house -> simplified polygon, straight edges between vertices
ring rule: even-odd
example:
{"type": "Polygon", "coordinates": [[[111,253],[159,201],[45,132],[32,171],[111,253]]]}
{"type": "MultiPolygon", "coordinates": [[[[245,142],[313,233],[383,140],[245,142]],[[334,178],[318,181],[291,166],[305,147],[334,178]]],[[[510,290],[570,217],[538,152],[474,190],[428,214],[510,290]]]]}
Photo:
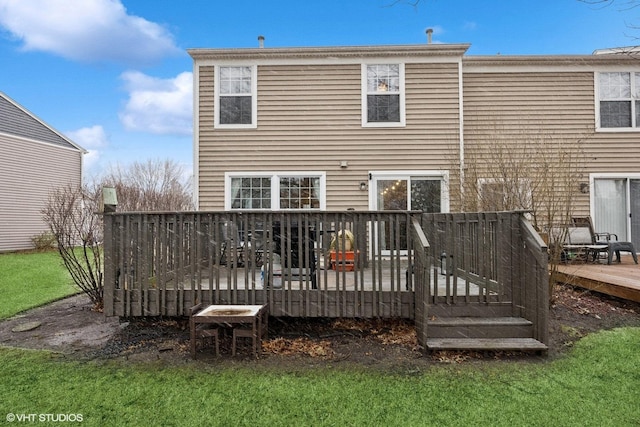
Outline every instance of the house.
{"type": "MultiPolygon", "coordinates": [[[[600,50],[591,55],[509,56],[467,56],[468,44],[424,44],[420,45],[219,49],[189,49],[194,62],[194,144],[197,208],[203,210],[392,210],[403,209],[430,212],[452,212],[464,210],[502,210],[504,185],[489,174],[498,151],[509,154],[525,153],[524,158],[536,158],[532,147],[557,147],[547,169],[560,170],[583,164],[563,185],[549,184],[554,189],[571,195],[574,215],[591,215],[597,229],[610,231],[640,247],[640,110],[640,61],[634,50],[600,50]],[[492,203],[478,202],[478,193],[498,195],[492,203]]],[[[520,207],[527,209],[531,200],[544,198],[530,188],[524,191],[520,207]]],[[[521,167],[502,165],[516,177],[521,167]]],[[[517,179],[524,183],[532,177],[522,176],[517,179]]]]}
{"type": "MultiPolygon", "coordinates": [[[[194,140],[197,212],[135,213],[116,212],[105,215],[104,313],[119,316],[185,316],[197,304],[268,304],[270,316],[317,317],[401,317],[415,320],[420,344],[429,349],[523,349],[543,352],[548,342],[548,248],[522,212],[514,212],[498,199],[483,212],[472,212],[467,180],[477,180],[483,193],[498,194],[505,184],[485,175],[489,165],[468,162],[498,137],[520,150],[523,132],[546,134],[559,129],[581,136],[594,127],[594,71],[577,59],[575,65],[590,83],[569,84],[577,72],[562,78],[539,70],[548,67],[564,71],[552,58],[533,66],[508,60],[465,57],[469,44],[424,45],[394,46],[222,49],[189,49],[194,61],[194,140]],[[346,234],[345,229],[355,236],[347,249],[346,234]]],[[[539,194],[523,191],[531,199],[539,194]]]]}
{"type": "Polygon", "coordinates": [[[0,252],[29,249],[33,247],[31,238],[49,229],[43,221],[41,212],[51,189],[68,184],[80,185],[82,181],[82,156],[85,150],[54,129],[3,93],[0,92],[0,252]]]}

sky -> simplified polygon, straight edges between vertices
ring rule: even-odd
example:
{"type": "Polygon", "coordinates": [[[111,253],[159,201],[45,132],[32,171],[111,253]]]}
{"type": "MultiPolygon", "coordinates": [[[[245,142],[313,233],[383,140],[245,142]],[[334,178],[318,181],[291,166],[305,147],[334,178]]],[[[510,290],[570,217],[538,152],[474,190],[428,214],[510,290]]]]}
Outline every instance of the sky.
{"type": "Polygon", "coordinates": [[[185,50],[191,48],[231,48],[258,47],[257,36],[264,35],[265,47],[382,45],[426,43],[425,29],[433,28],[433,43],[471,43],[467,55],[496,55],[590,54],[596,49],[636,45],[640,36],[640,7],[632,8],[634,0],[616,0],[600,3],[592,0],[221,0],[0,0],[0,90],[49,125],[88,151],[84,158],[85,178],[95,177],[117,164],[124,167],[135,161],[174,159],[190,175],[193,167],[192,104],[192,60],[185,50]]]}

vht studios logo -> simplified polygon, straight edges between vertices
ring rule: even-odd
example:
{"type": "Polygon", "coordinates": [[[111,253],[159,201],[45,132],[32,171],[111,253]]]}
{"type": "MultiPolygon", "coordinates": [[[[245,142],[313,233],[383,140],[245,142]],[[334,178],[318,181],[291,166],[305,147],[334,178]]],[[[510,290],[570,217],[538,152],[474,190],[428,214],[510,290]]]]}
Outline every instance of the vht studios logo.
{"type": "Polygon", "coordinates": [[[83,422],[83,415],[81,414],[18,414],[10,413],[6,415],[6,421],[9,422],[83,422]]]}

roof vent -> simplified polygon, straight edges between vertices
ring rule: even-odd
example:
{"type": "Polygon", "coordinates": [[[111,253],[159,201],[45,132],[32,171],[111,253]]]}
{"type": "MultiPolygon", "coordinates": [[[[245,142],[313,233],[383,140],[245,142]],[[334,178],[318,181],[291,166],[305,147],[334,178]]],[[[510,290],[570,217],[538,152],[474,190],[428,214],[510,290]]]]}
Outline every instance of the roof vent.
{"type": "Polygon", "coordinates": [[[433,30],[432,28],[428,28],[426,31],[427,38],[427,42],[428,44],[432,44],[432,38],[433,30]]]}
{"type": "Polygon", "coordinates": [[[264,48],[264,43],[265,37],[261,35],[258,36],[259,48],[264,48]]]}

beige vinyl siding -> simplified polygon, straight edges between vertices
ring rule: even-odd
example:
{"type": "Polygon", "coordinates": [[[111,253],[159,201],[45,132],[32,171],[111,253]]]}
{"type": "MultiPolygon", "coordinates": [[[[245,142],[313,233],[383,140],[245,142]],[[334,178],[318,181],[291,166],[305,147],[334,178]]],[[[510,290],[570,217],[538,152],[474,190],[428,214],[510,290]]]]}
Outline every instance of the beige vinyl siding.
{"type": "MultiPolygon", "coordinates": [[[[512,72],[508,73],[464,73],[464,100],[465,146],[468,157],[478,147],[499,143],[509,145],[516,153],[525,144],[537,143],[549,139],[568,145],[581,145],[584,151],[587,168],[586,174],[581,182],[588,182],[588,171],[598,166],[598,161],[592,162],[597,152],[602,150],[600,135],[594,134],[594,85],[592,72],[512,72]]],[[[579,182],[569,189],[578,193],[575,209],[576,214],[589,214],[589,194],[578,194],[579,182]]],[[[601,164],[604,168],[613,166],[601,164]]]]}
{"type": "Polygon", "coordinates": [[[0,134],[0,252],[27,249],[32,248],[31,237],[48,229],[42,218],[41,211],[52,188],[65,185],[70,182],[79,185],[81,181],[81,153],[77,150],[12,137],[4,134],[0,134]]]}
{"type": "MultiPolygon", "coordinates": [[[[258,65],[258,129],[214,129],[213,66],[200,66],[199,103],[199,200],[201,209],[222,209],[224,205],[224,172],[249,171],[327,171],[327,210],[368,209],[368,192],[359,189],[360,182],[368,182],[368,172],[374,170],[450,170],[450,153],[459,143],[458,65],[454,63],[443,64],[406,63],[405,68],[406,110],[406,127],[378,128],[362,127],[361,106],[361,62],[343,64],[291,65],[258,65]],[[348,161],[347,169],[340,168],[340,161],[348,161]]],[[[393,59],[390,63],[403,61],[393,59]]]]}

